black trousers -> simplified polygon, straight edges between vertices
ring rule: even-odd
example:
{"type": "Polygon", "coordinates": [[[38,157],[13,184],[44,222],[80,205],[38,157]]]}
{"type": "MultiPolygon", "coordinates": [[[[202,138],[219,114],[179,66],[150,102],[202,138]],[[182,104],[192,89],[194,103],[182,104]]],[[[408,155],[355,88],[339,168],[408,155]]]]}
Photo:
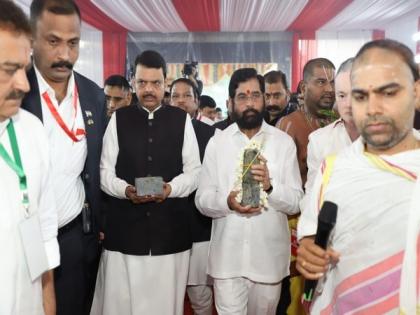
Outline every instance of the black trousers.
{"type": "Polygon", "coordinates": [[[54,274],[57,309],[57,315],[89,315],[93,298],[100,255],[100,248],[98,240],[98,233],[83,234],[81,215],[59,230],[58,239],[60,250],[60,266],[55,269],[54,274]]]}
{"type": "Polygon", "coordinates": [[[291,302],[290,287],[290,276],[288,276],[282,280],[281,296],[280,297],[279,303],[277,308],[276,315],[287,315],[287,309],[289,306],[291,302]]]}

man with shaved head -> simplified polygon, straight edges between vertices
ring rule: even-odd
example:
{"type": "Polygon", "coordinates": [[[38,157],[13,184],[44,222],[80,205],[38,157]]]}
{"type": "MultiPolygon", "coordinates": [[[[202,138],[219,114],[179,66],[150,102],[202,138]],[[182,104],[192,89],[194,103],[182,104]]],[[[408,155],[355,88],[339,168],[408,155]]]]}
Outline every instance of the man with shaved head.
{"type": "Polygon", "coordinates": [[[367,314],[398,314],[401,270],[404,252],[410,205],[416,197],[415,184],[420,171],[420,134],[413,129],[415,106],[420,100],[420,89],[419,72],[412,53],[407,46],[392,40],[377,40],[365,44],[356,55],[351,74],[352,115],[361,137],[337,155],[328,157],[319,170],[308,205],[304,209],[298,228],[299,247],[297,262],[297,268],[305,278],[318,280],[323,285],[317,288],[311,311],[315,314],[340,314],[357,312],[367,314]],[[338,207],[337,221],[330,240],[330,246],[326,251],[313,243],[317,227],[317,217],[323,200],[334,202],[338,207]]]}

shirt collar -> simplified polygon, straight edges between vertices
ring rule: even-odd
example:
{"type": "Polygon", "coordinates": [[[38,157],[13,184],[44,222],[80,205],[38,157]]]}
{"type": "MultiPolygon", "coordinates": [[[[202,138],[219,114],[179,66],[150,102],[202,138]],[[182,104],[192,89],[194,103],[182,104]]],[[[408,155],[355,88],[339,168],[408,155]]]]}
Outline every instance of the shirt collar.
{"type": "Polygon", "coordinates": [[[337,125],[341,124],[344,124],[344,120],[341,118],[337,119],[337,120],[333,122],[333,127],[334,129],[337,125]]]}
{"type": "Polygon", "coordinates": [[[18,119],[20,112],[23,109],[19,109],[17,113],[11,117],[6,119],[5,121],[1,122],[0,123],[0,137],[1,137],[7,128],[8,125],[11,119],[14,123],[18,120],[18,119]]]}
{"type": "MultiPolygon", "coordinates": [[[[41,73],[37,68],[35,64],[34,65],[35,73],[37,78],[40,94],[41,95],[45,92],[47,92],[50,96],[54,96],[54,98],[56,98],[54,89],[48,84],[44,78],[41,73]]],[[[73,72],[72,72],[68,82],[67,90],[66,95],[64,99],[68,98],[69,97],[73,97],[75,83],[74,76],[73,72]]]]}
{"type": "Polygon", "coordinates": [[[0,123],[0,137],[2,136],[5,131],[10,120],[10,118],[6,119],[5,121],[1,122],[0,123]]]}
{"type": "Polygon", "coordinates": [[[160,105],[152,111],[149,110],[143,106],[140,105],[140,107],[148,113],[148,119],[150,120],[154,118],[154,113],[162,107],[162,105],[160,105]]]}
{"type": "MultiPolygon", "coordinates": [[[[271,134],[272,132],[273,131],[269,128],[272,127],[269,125],[263,120],[262,124],[259,130],[254,136],[255,137],[261,134],[271,134]]],[[[231,125],[232,129],[232,135],[239,134],[243,134],[240,130],[236,122],[231,125]]]]}

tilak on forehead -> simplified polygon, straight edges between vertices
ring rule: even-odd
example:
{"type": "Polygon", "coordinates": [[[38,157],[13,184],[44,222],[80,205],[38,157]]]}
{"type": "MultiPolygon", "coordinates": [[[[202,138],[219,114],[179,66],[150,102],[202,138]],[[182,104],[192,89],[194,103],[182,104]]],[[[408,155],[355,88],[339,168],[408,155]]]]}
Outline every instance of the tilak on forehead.
{"type": "Polygon", "coordinates": [[[328,68],[328,69],[324,66],[326,65],[322,65],[322,68],[326,78],[329,82],[333,80],[334,78],[334,73],[332,69],[333,68],[328,68]],[[327,73],[329,72],[330,74],[327,73]]]}

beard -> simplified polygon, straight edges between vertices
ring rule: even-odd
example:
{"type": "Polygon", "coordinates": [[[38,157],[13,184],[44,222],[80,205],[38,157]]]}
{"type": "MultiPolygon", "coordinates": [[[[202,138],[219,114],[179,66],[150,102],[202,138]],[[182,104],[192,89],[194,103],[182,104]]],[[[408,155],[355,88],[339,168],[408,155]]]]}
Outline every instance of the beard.
{"type": "Polygon", "coordinates": [[[264,116],[264,111],[260,112],[254,109],[248,109],[241,113],[239,113],[234,109],[232,112],[232,117],[233,121],[237,123],[240,129],[246,129],[244,130],[254,129],[259,127],[263,124],[262,123],[264,116]]]}
{"type": "Polygon", "coordinates": [[[372,116],[363,121],[360,126],[358,126],[361,135],[366,142],[368,144],[372,147],[381,150],[392,148],[405,138],[405,137],[411,129],[406,130],[402,130],[398,128],[393,120],[387,117],[379,116],[372,116]],[[383,124],[382,130],[371,130],[370,127],[373,124],[383,124]]]}
{"type": "Polygon", "coordinates": [[[322,117],[324,116],[318,112],[321,110],[330,110],[333,108],[335,100],[335,94],[331,92],[326,92],[322,94],[319,98],[314,95],[309,91],[308,92],[307,99],[305,103],[308,107],[308,108],[313,115],[322,117]]]}

